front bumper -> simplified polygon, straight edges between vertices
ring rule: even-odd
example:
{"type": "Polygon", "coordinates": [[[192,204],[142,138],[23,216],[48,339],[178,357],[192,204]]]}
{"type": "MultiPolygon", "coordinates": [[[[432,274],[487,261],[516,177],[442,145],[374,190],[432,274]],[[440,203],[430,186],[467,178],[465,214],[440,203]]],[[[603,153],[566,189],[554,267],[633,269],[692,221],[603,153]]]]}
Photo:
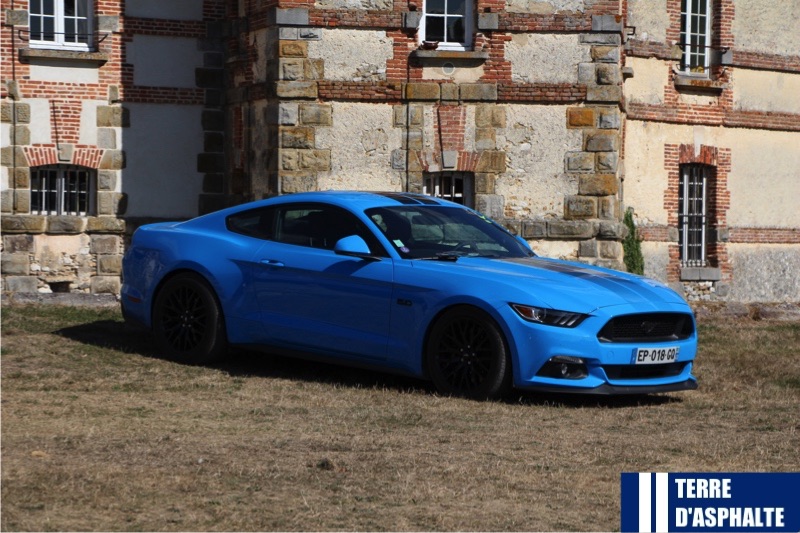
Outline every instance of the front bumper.
{"type": "Polygon", "coordinates": [[[659,393],[676,392],[690,390],[695,390],[699,387],[694,377],[680,382],[660,385],[635,386],[613,385],[606,383],[593,388],[583,388],[572,386],[534,385],[524,387],[525,390],[540,392],[557,393],[568,393],[607,396],[616,395],[642,395],[659,393]]]}

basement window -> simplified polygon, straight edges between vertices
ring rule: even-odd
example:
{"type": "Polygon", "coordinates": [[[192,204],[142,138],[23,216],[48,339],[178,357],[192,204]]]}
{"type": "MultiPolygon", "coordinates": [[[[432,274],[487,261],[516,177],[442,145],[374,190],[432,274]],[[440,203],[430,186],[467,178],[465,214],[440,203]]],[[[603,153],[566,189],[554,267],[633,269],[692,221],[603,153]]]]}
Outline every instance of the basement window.
{"type": "Polygon", "coordinates": [[[423,194],[451,201],[471,208],[474,207],[474,199],[473,174],[466,172],[440,172],[436,173],[424,173],[423,194]]]}
{"type": "Polygon", "coordinates": [[[75,166],[57,165],[31,168],[31,213],[41,215],[63,215],[86,216],[94,214],[94,205],[96,173],[93,169],[75,166]]]}

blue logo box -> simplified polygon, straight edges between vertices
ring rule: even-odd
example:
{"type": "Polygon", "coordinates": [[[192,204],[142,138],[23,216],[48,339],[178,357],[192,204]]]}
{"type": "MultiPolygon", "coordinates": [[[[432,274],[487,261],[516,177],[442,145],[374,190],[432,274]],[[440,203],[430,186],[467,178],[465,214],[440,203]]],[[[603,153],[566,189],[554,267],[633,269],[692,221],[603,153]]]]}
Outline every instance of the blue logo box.
{"type": "Polygon", "coordinates": [[[631,532],[800,532],[800,473],[621,473],[621,532],[631,532]]]}

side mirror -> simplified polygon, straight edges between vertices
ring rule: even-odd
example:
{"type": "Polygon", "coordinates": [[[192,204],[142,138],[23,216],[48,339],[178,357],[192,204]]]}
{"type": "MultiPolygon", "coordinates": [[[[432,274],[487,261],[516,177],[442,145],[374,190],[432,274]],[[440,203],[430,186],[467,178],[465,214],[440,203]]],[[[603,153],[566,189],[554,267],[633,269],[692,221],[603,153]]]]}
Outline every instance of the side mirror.
{"type": "Polygon", "coordinates": [[[343,238],[336,242],[334,248],[334,252],[339,255],[349,256],[369,260],[379,260],[379,258],[373,255],[363,238],[357,235],[352,235],[343,238]]]}

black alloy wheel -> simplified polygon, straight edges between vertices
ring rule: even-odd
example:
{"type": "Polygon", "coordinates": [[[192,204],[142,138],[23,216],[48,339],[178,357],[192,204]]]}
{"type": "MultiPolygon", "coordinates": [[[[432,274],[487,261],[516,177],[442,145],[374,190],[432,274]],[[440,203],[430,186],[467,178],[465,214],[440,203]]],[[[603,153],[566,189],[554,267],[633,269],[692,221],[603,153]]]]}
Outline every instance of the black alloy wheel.
{"type": "Polygon", "coordinates": [[[441,393],[475,399],[490,399],[499,397],[507,391],[511,382],[511,367],[505,341],[501,331],[492,318],[477,308],[462,306],[446,311],[435,323],[430,333],[426,348],[427,370],[436,387],[441,393]]]}
{"type": "Polygon", "coordinates": [[[222,314],[219,304],[213,291],[203,279],[196,275],[187,273],[179,275],[169,280],[159,292],[155,302],[153,318],[153,329],[158,347],[165,357],[178,361],[191,364],[207,364],[219,358],[225,353],[227,345],[222,314]]]}

